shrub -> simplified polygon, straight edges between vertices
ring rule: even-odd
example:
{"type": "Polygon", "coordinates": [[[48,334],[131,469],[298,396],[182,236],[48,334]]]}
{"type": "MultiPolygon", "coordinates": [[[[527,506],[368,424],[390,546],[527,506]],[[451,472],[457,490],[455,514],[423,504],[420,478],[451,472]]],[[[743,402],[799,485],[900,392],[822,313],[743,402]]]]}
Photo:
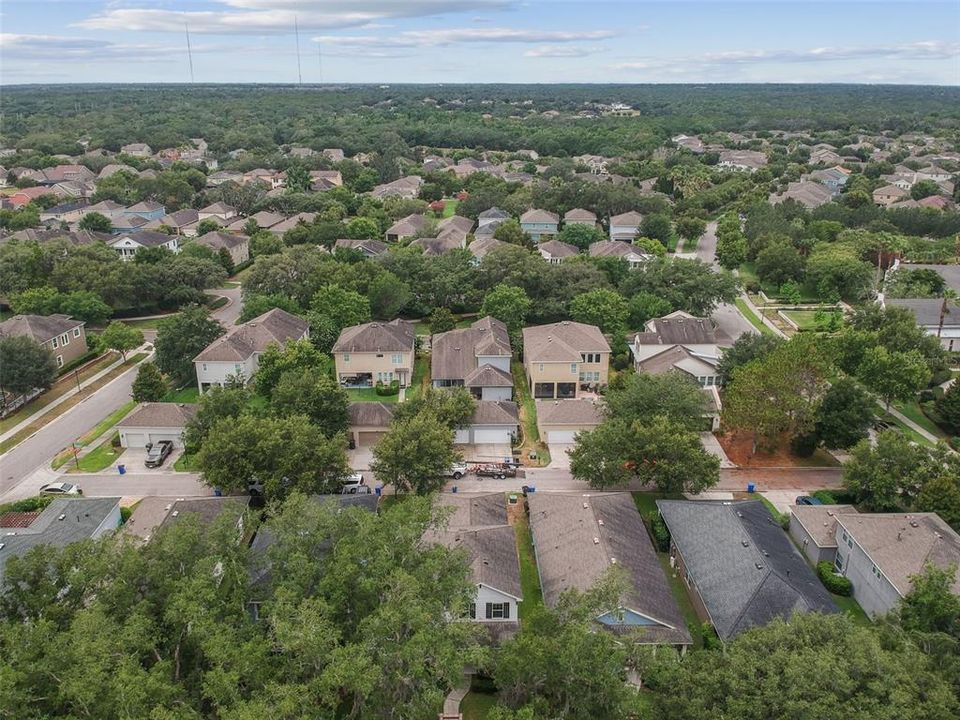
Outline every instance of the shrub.
{"type": "Polygon", "coordinates": [[[826,505],[838,504],[835,497],[831,491],[827,490],[818,490],[812,493],[812,497],[816,498],[826,505]]]}
{"type": "Polygon", "coordinates": [[[809,433],[793,437],[791,441],[791,451],[795,456],[803,458],[811,456],[814,452],[819,444],[819,440],[816,433],[809,433]]]}
{"type": "Polygon", "coordinates": [[[817,564],[816,570],[818,576],[826,588],[833,594],[849,597],[853,592],[853,587],[851,581],[844,576],[835,574],[833,564],[828,561],[824,561],[817,564]]]}
{"type": "Polygon", "coordinates": [[[37,497],[28,498],[4,505],[0,505],[0,513],[9,512],[31,512],[45,509],[55,497],[51,495],[42,495],[37,497]]]}
{"type": "Polygon", "coordinates": [[[375,391],[378,396],[389,396],[398,395],[400,388],[399,380],[393,380],[388,384],[378,381],[375,387],[375,391]]]}
{"type": "Polygon", "coordinates": [[[120,511],[121,515],[121,523],[126,523],[130,517],[133,513],[133,507],[121,507],[120,511]]]}
{"type": "Polygon", "coordinates": [[[941,368],[941,369],[934,371],[929,382],[929,387],[938,386],[951,379],[952,375],[951,371],[947,368],[941,368]]]}
{"type": "Polygon", "coordinates": [[[703,643],[704,649],[711,650],[718,650],[723,648],[723,644],[711,623],[705,622],[700,625],[699,630],[703,643]]]}
{"type": "Polygon", "coordinates": [[[670,536],[669,531],[662,517],[658,514],[653,519],[651,525],[652,532],[658,551],[663,552],[669,551],[670,543],[670,536]]]}
{"type": "Polygon", "coordinates": [[[933,401],[935,398],[933,391],[929,389],[927,389],[920,392],[919,397],[919,402],[922,403],[933,401]]]}

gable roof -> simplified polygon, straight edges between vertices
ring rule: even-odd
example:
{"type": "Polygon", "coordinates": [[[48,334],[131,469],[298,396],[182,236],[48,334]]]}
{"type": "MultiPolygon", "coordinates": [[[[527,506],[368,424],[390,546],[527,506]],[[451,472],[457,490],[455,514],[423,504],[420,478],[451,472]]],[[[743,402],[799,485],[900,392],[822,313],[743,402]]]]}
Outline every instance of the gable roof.
{"type": "Polygon", "coordinates": [[[348,405],[349,425],[356,427],[388,427],[393,419],[393,410],[390,405],[380,402],[353,402],[348,405]]]}
{"type": "Polygon", "coordinates": [[[568,211],[564,214],[564,221],[567,222],[584,222],[588,221],[592,222],[596,222],[596,214],[590,211],[582,208],[575,208],[568,211]]]}
{"type": "Polygon", "coordinates": [[[208,361],[219,362],[244,361],[257,352],[261,352],[274,343],[282,346],[285,342],[302,338],[309,328],[308,322],[283,310],[275,308],[241,325],[230,328],[225,335],[215,340],[195,357],[194,361],[208,361]]]}
{"type": "Polygon", "coordinates": [[[249,244],[249,238],[243,236],[217,231],[211,231],[195,239],[197,243],[211,248],[217,250],[224,248],[229,249],[249,244]]]}
{"type": "MultiPolygon", "coordinates": [[[[903,307],[909,309],[914,315],[918,325],[929,327],[938,327],[940,323],[940,315],[945,301],[941,298],[930,298],[926,299],[884,299],[885,306],[903,307]]],[[[943,327],[955,327],[960,326],[960,303],[955,302],[947,302],[947,308],[943,320],[943,327]]]]}
{"type": "Polygon", "coordinates": [[[519,423],[519,417],[517,405],[511,401],[481,401],[475,402],[475,409],[471,421],[471,425],[478,426],[498,426],[507,425],[514,426],[519,423]]]}
{"type": "Polygon", "coordinates": [[[589,398],[575,398],[559,400],[536,400],[537,420],[540,425],[575,425],[594,426],[602,423],[604,410],[600,401],[589,398]]]}
{"type": "Polygon", "coordinates": [[[498,207],[492,207],[483,211],[478,214],[478,219],[482,220],[503,219],[508,219],[511,215],[498,207]]]}
{"type": "Polygon", "coordinates": [[[619,257],[623,258],[629,255],[633,255],[646,258],[651,255],[641,248],[631,244],[622,240],[602,240],[591,243],[588,248],[589,255],[592,257],[619,257]]]}
{"type": "Polygon", "coordinates": [[[389,322],[376,321],[345,328],[341,331],[337,341],[333,347],[331,352],[352,352],[356,353],[373,352],[412,352],[415,344],[415,328],[414,323],[399,318],[389,322]]]}
{"type": "Polygon", "coordinates": [[[142,230],[135,233],[122,233],[114,237],[109,244],[113,246],[118,244],[124,240],[129,240],[143,247],[159,247],[177,240],[176,236],[169,235],[165,233],[149,230],[142,230]]]}
{"type": "Polygon", "coordinates": [[[116,424],[120,428],[131,427],[164,428],[184,428],[197,412],[198,405],[168,402],[145,402],[116,424]]]}
{"type": "Polygon", "coordinates": [[[70,331],[74,328],[86,324],[82,321],[73,319],[69,316],[61,314],[51,315],[17,315],[10,318],[0,324],[0,336],[26,336],[41,344],[70,331]]]}
{"type": "Polygon", "coordinates": [[[610,352],[610,346],[597,326],[572,321],[563,321],[550,324],[523,328],[524,354],[532,362],[580,362],[582,352],[610,352]]]}
{"type": "Polygon", "coordinates": [[[837,548],[835,533],[837,523],[837,516],[843,514],[854,514],[858,512],[854,506],[848,505],[797,505],[789,507],[792,516],[791,523],[796,520],[819,548],[837,548]]]}
{"type": "Polygon", "coordinates": [[[469,388],[474,387],[512,387],[514,383],[511,373],[486,363],[485,363],[467,374],[463,379],[464,386],[469,388]]]}
{"type": "MultiPolygon", "coordinates": [[[[621,607],[656,621],[656,625],[639,627],[643,642],[678,644],[691,644],[691,638],[641,518],[629,493],[571,494],[555,493],[538,493],[527,496],[531,527],[545,604],[555,608],[563,591],[573,588],[583,592],[590,590],[614,564],[623,568],[628,576],[628,588],[621,600],[621,607]]],[[[614,631],[632,629],[638,626],[605,626],[614,631]]]]}
{"type": "Polygon", "coordinates": [[[720,344],[729,341],[723,333],[719,333],[709,318],[698,318],[681,310],[659,318],[655,318],[648,321],[644,332],[636,335],[637,340],[642,343],[666,345],[679,344],[689,345],[720,344]]]}
{"type": "Polygon", "coordinates": [[[828,593],[784,532],[759,500],[728,503],[657,500],[657,506],[670,531],[673,543],[681,554],[690,580],[697,590],[720,637],[726,641],[752,626],[764,625],[776,617],[788,618],[795,612],[817,612],[832,613],[837,611],[828,593]]]}
{"type": "Polygon", "coordinates": [[[357,249],[368,255],[379,255],[387,251],[388,245],[382,241],[374,239],[352,239],[343,238],[335,240],[335,248],[357,249]]]}
{"type": "Polygon", "coordinates": [[[425,215],[421,214],[411,214],[398,220],[386,230],[386,235],[412,235],[425,229],[427,219],[425,215]]]}
{"type": "Polygon", "coordinates": [[[536,223],[555,224],[559,223],[559,217],[557,214],[541,209],[532,208],[523,213],[520,218],[520,223],[536,223]]]}
{"type": "Polygon", "coordinates": [[[477,259],[482,259],[490,252],[500,247],[508,246],[508,243],[496,239],[491,235],[477,238],[466,247],[477,259]]]}
{"type": "Polygon", "coordinates": [[[644,358],[638,362],[638,369],[651,374],[660,374],[668,372],[673,369],[681,370],[695,377],[699,377],[703,375],[711,375],[716,373],[716,362],[702,356],[695,354],[683,345],[666,346],[662,351],[644,358]]]}
{"type": "Polygon", "coordinates": [[[476,321],[468,328],[457,329],[434,335],[431,341],[431,378],[435,380],[442,379],[465,379],[478,368],[478,355],[508,357],[512,355],[508,332],[504,323],[491,317],[485,317],[476,321]]]}
{"type": "Polygon", "coordinates": [[[441,493],[437,495],[436,504],[444,508],[451,508],[452,512],[447,519],[447,529],[457,528],[497,526],[507,524],[508,518],[505,497],[503,493],[441,493]]]}
{"type": "Polygon", "coordinates": [[[475,528],[469,527],[429,534],[428,540],[455,550],[461,550],[465,552],[473,581],[511,596],[518,600],[523,600],[515,533],[513,528],[506,524],[495,527],[475,528]]]}
{"type": "Polygon", "coordinates": [[[537,249],[543,257],[562,258],[570,257],[578,255],[580,251],[578,247],[568,243],[554,239],[543,243],[538,244],[537,249]]]}
{"type": "Polygon", "coordinates": [[[610,217],[610,226],[638,226],[642,223],[643,217],[639,212],[633,211],[630,211],[616,215],[610,217]]]}

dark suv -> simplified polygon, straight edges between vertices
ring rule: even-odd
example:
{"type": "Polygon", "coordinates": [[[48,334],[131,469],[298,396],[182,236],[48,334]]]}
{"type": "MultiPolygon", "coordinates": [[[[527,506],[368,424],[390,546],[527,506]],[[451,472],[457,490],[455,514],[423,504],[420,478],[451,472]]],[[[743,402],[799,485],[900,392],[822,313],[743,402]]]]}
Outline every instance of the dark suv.
{"type": "Polygon", "coordinates": [[[173,449],[173,445],[171,441],[163,440],[149,447],[145,462],[145,467],[152,468],[161,466],[166,459],[171,453],[173,449]]]}

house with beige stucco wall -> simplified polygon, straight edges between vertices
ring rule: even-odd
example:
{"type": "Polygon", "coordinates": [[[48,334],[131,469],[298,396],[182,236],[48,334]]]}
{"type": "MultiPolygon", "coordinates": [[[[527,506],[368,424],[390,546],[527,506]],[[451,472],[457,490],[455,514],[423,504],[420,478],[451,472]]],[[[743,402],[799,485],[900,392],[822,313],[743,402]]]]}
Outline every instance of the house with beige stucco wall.
{"type": "Polygon", "coordinates": [[[531,393],[535,399],[559,399],[576,398],[581,388],[605,386],[608,382],[611,347],[597,326],[571,321],[563,321],[552,324],[523,328],[524,364],[531,393]]]}
{"type": "Polygon", "coordinates": [[[397,319],[389,322],[375,321],[345,328],[341,333],[332,350],[336,367],[337,378],[341,385],[349,387],[373,387],[379,382],[387,384],[397,380],[402,388],[408,386],[412,380],[415,356],[415,344],[416,336],[414,322],[397,319]]]}

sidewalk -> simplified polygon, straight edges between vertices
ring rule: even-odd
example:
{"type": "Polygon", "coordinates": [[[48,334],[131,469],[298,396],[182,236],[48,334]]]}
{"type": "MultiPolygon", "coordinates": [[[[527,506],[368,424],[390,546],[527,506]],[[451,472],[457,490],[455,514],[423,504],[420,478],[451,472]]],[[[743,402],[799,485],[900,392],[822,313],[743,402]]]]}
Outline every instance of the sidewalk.
{"type": "Polygon", "coordinates": [[[741,293],[740,298],[747,306],[759,319],[763,324],[778,336],[784,339],[790,339],[787,335],[763,314],[761,310],[756,306],[746,293],[741,293]]]}
{"type": "Polygon", "coordinates": [[[935,445],[942,440],[930,433],[897,410],[891,405],[888,411],[883,402],[878,399],[877,404],[886,412],[893,416],[900,422],[935,445]]]}

